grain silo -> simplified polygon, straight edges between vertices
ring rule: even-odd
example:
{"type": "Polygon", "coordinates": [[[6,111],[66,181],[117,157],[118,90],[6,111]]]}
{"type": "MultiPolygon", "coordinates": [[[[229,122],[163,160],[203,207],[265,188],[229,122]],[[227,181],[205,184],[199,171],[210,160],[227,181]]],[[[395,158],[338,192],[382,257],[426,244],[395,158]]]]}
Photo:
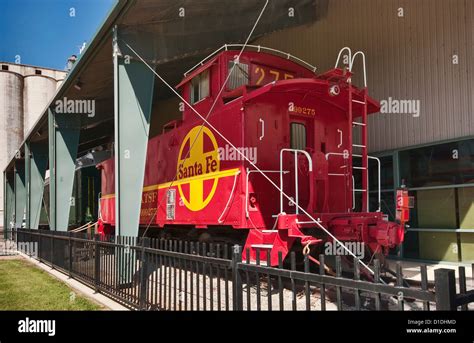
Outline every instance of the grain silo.
{"type": "MultiPolygon", "coordinates": [[[[2,172],[13,156],[16,150],[21,144],[26,134],[31,128],[37,120],[56,92],[67,75],[64,71],[27,65],[4,62],[0,62],[0,167],[2,172]]],[[[0,227],[3,226],[3,192],[0,192],[0,227]]],[[[3,185],[3,173],[0,173],[0,181],[3,185]]]]}
{"type": "Polygon", "coordinates": [[[56,92],[56,88],[57,84],[55,79],[51,77],[39,74],[34,74],[32,75],[28,75],[24,77],[23,103],[24,131],[25,136],[40,116],[56,92]]]}
{"type": "MultiPolygon", "coordinates": [[[[0,70],[0,169],[3,171],[7,164],[14,155],[16,150],[20,145],[23,140],[23,78],[20,74],[7,70],[7,67],[2,66],[2,70],[0,70]]],[[[0,216],[3,224],[3,192],[0,192],[0,201],[1,207],[0,216]]],[[[3,182],[3,173],[2,180],[3,182]]]]}
{"type": "Polygon", "coordinates": [[[59,89],[64,81],[64,79],[58,79],[56,82],[56,89],[59,89]]]}

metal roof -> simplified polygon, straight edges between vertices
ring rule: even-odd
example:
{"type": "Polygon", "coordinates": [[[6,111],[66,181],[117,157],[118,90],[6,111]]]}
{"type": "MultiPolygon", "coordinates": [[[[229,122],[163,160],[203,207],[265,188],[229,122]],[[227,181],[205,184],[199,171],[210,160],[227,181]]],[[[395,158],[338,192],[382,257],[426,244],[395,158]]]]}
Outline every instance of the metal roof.
{"type": "MultiPolygon", "coordinates": [[[[96,103],[96,117],[83,119],[79,150],[80,155],[105,140],[113,140],[113,114],[114,110],[112,40],[112,29],[117,26],[120,37],[134,48],[173,86],[179,83],[185,71],[193,66],[206,55],[226,43],[244,43],[259,13],[265,4],[265,0],[246,0],[242,1],[228,0],[117,0],[105,20],[83,52],[50,103],[50,107],[59,99],[94,99],[96,103]],[[80,90],[73,87],[79,80],[81,84],[80,90]],[[142,46],[146,46],[146,51],[139,51],[142,46]],[[179,16],[184,11],[184,17],[179,16]]],[[[311,22],[316,19],[316,0],[279,0],[270,2],[255,31],[252,39],[274,31],[311,22]],[[294,16],[289,19],[288,12],[289,7],[294,7],[294,16]]],[[[33,141],[46,140],[48,136],[47,110],[34,125],[19,148],[22,151],[27,140],[33,141]]],[[[155,88],[154,100],[171,97],[170,91],[159,82],[155,88]]],[[[134,56],[133,52],[122,49],[122,55],[134,56]]],[[[5,169],[10,169],[13,165],[13,159],[5,169]]]]}

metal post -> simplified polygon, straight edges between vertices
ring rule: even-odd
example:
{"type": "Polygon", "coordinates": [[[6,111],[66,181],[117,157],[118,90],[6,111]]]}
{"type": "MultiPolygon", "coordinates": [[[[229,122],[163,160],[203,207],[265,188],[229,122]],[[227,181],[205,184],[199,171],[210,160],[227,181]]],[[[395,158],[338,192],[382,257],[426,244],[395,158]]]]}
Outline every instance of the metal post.
{"type": "Polygon", "coordinates": [[[26,154],[25,152],[25,157],[27,169],[26,173],[27,195],[26,227],[29,229],[38,229],[42,204],[44,189],[44,182],[48,158],[48,149],[47,144],[43,144],[30,142],[27,142],[25,146],[26,154]]]}
{"type": "Polygon", "coordinates": [[[141,255],[140,282],[140,290],[139,299],[140,305],[139,305],[141,310],[146,310],[146,302],[148,290],[147,283],[148,270],[148,266],[147,255],[145,251],[145,248],[150,246],[150,239],[146,237],[142,239],[141,255]]]}
{"type": "Polygon", "coordinates": [[[97,293],[99,292],[100,276],[100,254],[99,243],[100,237],[97,233],[94,236],[94,256],[95,260],[94,269],[94,280],[95,292],[97,293]]]}
{"type": "MultiPolygon", "coordinates": [[[[128,63],[124,56],[133,54],[123,42],[126,39],[134,41],[133,37],[125,37],[120,35],[119,28],[115,27],[113,31],[114,90],[114,104],[115,154],[115,228],[116,235],[138,237],[138,232],[142,192],[151,114],[155,76],[153,72],[140,61],[132,60],[128,63]]],[[[146,40],[132,43],[145,56],[153,55],[152,44],[147,44],[146,40]]]]}
{"type": "Polygon", "coordinates": [[[15,214],[15,228],[22,228],[23,223],[23,219],[26,207],[26,195],[25,172],[25,164],[24,160],[18,159],[15,162],[15,173],[14,184],[15,214]]]}
{"type": "Polygon", "coordinates": [[[54,269],[54,262],[53,264],[54,256],[54,237],[51,231],[50,233],[50,258],[51,268],[54,269]]]}
{"type": "MultiPolygon", "coordinates": [[[[125,236],[138,237],[142,192],[145,172],[146,156],[149,133],[155,75],[145,64],[136,60],[127,61],[125,56],[134,54],[124,43],[125,39],[130,43],[147,58],[153,55],[153,44],[146,38],[136,41],[133,36],[123,36],[116,25],[113,31],[113,37],[112,41],[114,70],[114,124],[115,192],[115,236],[125,236]]],[[[135,250],[126,248],[117,260],[117,273],[120,285],[126,285],[132,283],[132,263],[135,259],[135,250]]]]}
{"type": "Polygon", "coordinates": [[[25,229],[31,229],[30,221],[31,223],[31,217],[30,213],[31,209],[31,200],[30,202],[31,196],[31,156],[30,143],[26,141],[25,148],[25,196],[26,194],[25,201],[25,210],[26,208],[25,215],[26,213],[25,220],[25,229]]]}
{"type": "Polygon", "coordinates": [[[81,118],[78,114],[65,114],[55,113],[49,108],[49,125],[50,147],[49,156],[50,174],[50,226],[57,231],[67,231],[68,226],[75,171],[75,163],[77,155],[81,118]]]}
{"type": "Polygon", "coordinates": [[[42,249],[41,244],[41,230],[38,230],[38,259],[41,263],[42,262],[42,258],[41,257],[42,254],[41,247],[42,249]]]}
{"type": "Polygon", "coordinates": [[[240,272],[238,268],[238,264],[242,262],[242,256],[241,247],[238,245],[234,245],[233,249],[232,262],[232,273],[233,287],[232,285],[233,291],[233,310],[239,311],[243,310],[243,293],[242,280],[240,272]]]}
{"type": "Polygon", "coordinates": [[[15,203],[14,184],[14,170],[4,171],[4,231],[4,238],[6,239],[9,237],[10,231],[6,229],[10,229],[14,226],[12,225],[14,218],[14,207],[15,203]]]}
{"type": "Polygon", "coordinates": [[[72,232],[68,232],[68,248],[69,260],[68,264],[69,278],[72,278],[72,265],[73,261],[72,250],[73,252],[72,245],[73,244],[72,237],[72,232]]]}
{"type": "Polygon", "coordinates": [[[48,108],[48,143],[49,147],[48,151],[49,155],[49,194],[49,230],[56,230],[56,169],[55,165],[56,161],[55,156],[55,141],[56,135],[55,122],[55,118],[52,110],[48,108]]]}
{"type": "Polygon", "coordinates": [[[456,286],[455,271],[450,269],[443,268],[435,270],[435,284],[436,308],[437,310],[452,311],[456,311],[456,286]]]}

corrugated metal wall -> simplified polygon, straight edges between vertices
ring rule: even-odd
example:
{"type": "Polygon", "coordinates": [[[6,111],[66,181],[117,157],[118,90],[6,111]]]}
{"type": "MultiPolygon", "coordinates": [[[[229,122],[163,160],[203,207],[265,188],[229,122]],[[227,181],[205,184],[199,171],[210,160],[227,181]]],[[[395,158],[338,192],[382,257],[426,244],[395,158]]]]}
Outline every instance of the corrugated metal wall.
{"type": "MultiPolygon", "coordinates": [[[[370,117],[369,140],[370,151],[374,152],[474,135],[474,1],[470,0],[318,0],[319,8],[323,9],[317,21],[313,24],[274,33],[259,39],[254,43],[287,51],[316,65],[321,73],[333,67],[339,50],[345,46],[364,51],[367,55],[369,91],[371,95],[379,100],[387,99],[420,100],[420,116],[416,118],[409,114],[378,114],[370,117]],[[453,64],[453,55],[458,55],[459,64],[453,64]],[[399,8],[403,8],[403,17],[399,17],[399,8]]],[[[354,71],[362,71],[356,64],[354,71]]],[[[355,81],[360,83],[360,72],[355,81]]]]}

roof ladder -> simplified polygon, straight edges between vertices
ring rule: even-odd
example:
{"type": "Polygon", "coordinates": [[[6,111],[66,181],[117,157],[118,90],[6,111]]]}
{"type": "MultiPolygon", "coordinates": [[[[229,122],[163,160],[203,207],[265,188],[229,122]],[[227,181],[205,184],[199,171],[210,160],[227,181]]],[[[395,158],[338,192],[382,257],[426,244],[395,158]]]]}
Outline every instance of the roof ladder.
{"type": "MultiPolygon", "coordinates": [[[[352,142],[352,149],[350,149],[350,153],[349,160],[351,161],[352,173],[353,175],[355,170],[360,171],[362,175],[362,185],[360,189],[355,189],[353,184],[353,193],[358,192],[362,193],[362,212],[367,212],[369,208],[368,175],[368,156],[367,123],[368,110],[367,97],[368,97],[367,90],[366,62],[365,55],[362,51],[357,51],[353,56],[351,49],[347,47],[340,50],[336,63],[336,69],[338,65],[343,52],[347,50],[349,59],[349,72],[351,72],[356,58],[359,54],[362,58],[362,62],[364,82],[364,86],[361,91],[356,93],[352,86],[352,78],[348,79],[348,111],[349,120],[348,121],[350,137],[350,142],[352,142]],[[360,149],[360,154],[356,154],[361,156],[361,166],[353,166],[353,155],[352,151],[355,148],[360,149]],[[353,110],[353,106],[362,106],[362,114],[361,121],[354,121],[353,110]],[[354,143],[353,138],[353,129],[360,129],[360,134],[361,142],[354,143]],[[357,99],[354,99],[354,95],[357,95],[357,99]]],[[[353,200],[352,209],[355,209],[355,198],[353,195],[353,200]]]]}

